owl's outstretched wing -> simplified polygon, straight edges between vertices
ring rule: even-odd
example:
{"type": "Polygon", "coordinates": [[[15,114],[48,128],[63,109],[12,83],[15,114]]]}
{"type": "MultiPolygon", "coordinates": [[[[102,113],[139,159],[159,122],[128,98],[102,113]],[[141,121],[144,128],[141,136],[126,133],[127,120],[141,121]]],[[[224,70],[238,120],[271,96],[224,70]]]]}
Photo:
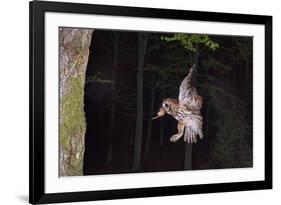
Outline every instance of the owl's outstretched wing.
{"type": "Polygon", "coordinates": [[[195,88],[191,86],[192,77],[195,67],[195,65],[193,65],[190,69],[189,74],[185,77],[180,86],[179,91],[179,95],[178,100],[179,98],[179,104],[183,105],[192,111],[200,111],[200,110],[202,106],[202,97],[198,95],[198,94],[195,88]]]}
{"type": "Polygon", "coordinates": [[[185,77],[180,86],[179,93],[179,104],[191,111],[191,114],[186,117],[184,121],[185,126],[184,141],[188,143],[196,143],[197,141],[197,136],[199,136],[202,140],[203,136],[203,132],[202,130],[203,124],[203,119],[201,115],[200,108],[201,110],[203,100],[201,96],[199,96],[195,88],[191,86],[192,76],[195,68],[194,64],[190,69],[189,74],[185,77]]]}
{"type": "Polygon", "coordinates": [[[202,129],[203,125],[203,119],[201,115],[199,115],[191,114],[190,116],[186,118],[184,122],[185,124],[185,130],[184,137],[184,141],[188,143],[196,143],[197,141],[197,136],[199,136],[201,140],[203,137],[203,133],[202,129]]]}
{"type": "Polygon", "coordinates": [[[189,74],[185,77],[180,86],[179,93],[179,102],[183,102],[186,101],[187,95],[188,95],[188,91],[191,87],[192,74],[194,70],[195,65],[193,65],[190,69],[189,74]]]}

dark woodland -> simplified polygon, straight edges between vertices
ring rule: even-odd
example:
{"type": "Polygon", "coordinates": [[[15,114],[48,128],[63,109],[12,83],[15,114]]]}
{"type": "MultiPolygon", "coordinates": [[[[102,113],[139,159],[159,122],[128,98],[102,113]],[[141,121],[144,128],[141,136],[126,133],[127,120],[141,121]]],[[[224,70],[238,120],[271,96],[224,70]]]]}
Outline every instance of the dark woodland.
{"type": "Polygon", "coordinates": [[[84,90],[84,109],[86,120],[85,143],[83,170],[84,175],[121,173],[140,172],[215,169],[251,167],[253,163],[252,140],[252,37],[208,35],[202,34],[180,34],[166,33],[99,30],[94,30],[91,38],[84,90]],[[203,98],[203,105],[201,112],[203,119],[203,129],[204,137],[196,143],[190,144],[184,142],[182,138],[176,142],[170,142],[170,137],[177,132],[177,121],[172,117],[168,115],[158,119],[152,120],[160,107],[164,98],[178,98],[180,84],[193,64],[197,66],[192,80],[192,84],[203,98]]]}

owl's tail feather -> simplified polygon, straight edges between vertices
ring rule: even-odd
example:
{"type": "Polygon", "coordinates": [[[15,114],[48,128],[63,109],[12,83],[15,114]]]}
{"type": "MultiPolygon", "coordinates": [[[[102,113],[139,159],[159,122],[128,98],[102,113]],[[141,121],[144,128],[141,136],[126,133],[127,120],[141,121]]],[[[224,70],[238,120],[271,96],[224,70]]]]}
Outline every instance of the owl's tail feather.
{"type": "Polygon", "coordinates": [[[186,127],[185,133],[184,136],[184,142],[191,143],[197,143],[197,138],[196,133],[194,133],[190,127],[186,127]]]}
{"type": "Polygon", "coordinates": [[[203,124],[203,119],[201,115],[194,115],[193,113],[192,117],[186,119],[185,122],[185,128],[184,141],[188,143],[196,143],[197,141],[197,137],[199,134],[200,139],[204,138],[203,137],[203,132],[202,128],[203,124]]]}

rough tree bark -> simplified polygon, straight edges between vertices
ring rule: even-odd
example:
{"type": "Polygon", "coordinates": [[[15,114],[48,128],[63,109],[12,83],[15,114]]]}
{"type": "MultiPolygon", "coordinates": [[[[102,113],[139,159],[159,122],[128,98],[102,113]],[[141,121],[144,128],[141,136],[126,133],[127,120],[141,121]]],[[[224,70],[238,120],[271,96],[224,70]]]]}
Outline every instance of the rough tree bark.
{"type": "Polygon", "coordinates": [[[59,131],[60,135],[59,156],[60,163],[59,164],[59,176],[75,176],[83,174],[82,167],[83,167],[84,147],[84,137],[86,125],[84,113],[84,87],[86,70],[89,53],[89,48],[93,31],[92,29],[83,29],[59,28],[59,64],[60,86],[60,112],[59,131]]]}

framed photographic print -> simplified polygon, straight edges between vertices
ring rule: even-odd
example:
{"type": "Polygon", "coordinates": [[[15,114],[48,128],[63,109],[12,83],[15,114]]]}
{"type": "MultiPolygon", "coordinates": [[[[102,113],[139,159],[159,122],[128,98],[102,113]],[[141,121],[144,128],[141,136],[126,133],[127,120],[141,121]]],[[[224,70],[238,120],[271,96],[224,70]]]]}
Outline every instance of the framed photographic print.
{"type": "Polygon", "coordinates": [[[272,17],[268,16],[160,9],[33,1],[30,5],[30,204],[112,199],[234,191],[265,189],[272,189],[272,17]]]}

